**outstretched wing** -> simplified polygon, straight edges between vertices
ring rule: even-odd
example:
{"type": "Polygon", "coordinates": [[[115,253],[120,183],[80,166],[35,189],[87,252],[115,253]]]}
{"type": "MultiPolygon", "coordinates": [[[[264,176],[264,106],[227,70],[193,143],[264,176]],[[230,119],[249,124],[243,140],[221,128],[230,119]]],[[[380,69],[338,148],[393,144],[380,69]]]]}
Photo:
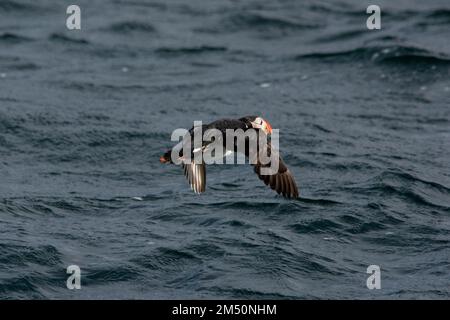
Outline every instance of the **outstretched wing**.
{"type": "Polygon", "coordinates": [[[274,173],[268,174],[264,174],[265,169],[270,172],[271,162],[264,164],[261,161],[259,152],[256,164],[254,164],[254,171],[258,176],[265,184],[269,186],[279,194],[281,194],[285,197],[290,198],[298,198],[299,194],[297,185],[295,181],[294,177],[281,158],[278,152],[272,149],[270,142],[267,142],[267,154],[269,157],[273,151],[275,157],[277,157],[278,161],[278,170],[274,173]]]}
{"type": "Polygon", "coordinates": [[[204,163],[198,164],[193,162],[188,164],[186,163],[181,163],[184,170],[184,173],[189,183],[191,188],[195,193],[199,194],[205,191],[206,183],[206,168],[204,163]]]}
{"type": "MultiPolygon", "coordinates": [[[[188,144],[188,149],[192,150],[190,157],[191,163],[182,162],[182,166],[186,177],[187,178],[191,188],[195,193],[199,194],[205,191],[206,185],[206,167],[204,162],[199,163],[195,163],[195,155],[198,153],[204,153],[206,149],[210,146],[212,141],[207,139],[209,138],[206,135],[201,135],[201,137],[207,137],[202,139],[202,146],[195,148],[194,143],[194,135],[197,130],[203,130],[200,132],[204,132],[207,128],[206,124],[201,127],[192,127],[187,135],[190,135],[190,139],[184,139],[182,144],[188,144]]],[[[183,156],[182,158],[187,159],[183,156]]]]}

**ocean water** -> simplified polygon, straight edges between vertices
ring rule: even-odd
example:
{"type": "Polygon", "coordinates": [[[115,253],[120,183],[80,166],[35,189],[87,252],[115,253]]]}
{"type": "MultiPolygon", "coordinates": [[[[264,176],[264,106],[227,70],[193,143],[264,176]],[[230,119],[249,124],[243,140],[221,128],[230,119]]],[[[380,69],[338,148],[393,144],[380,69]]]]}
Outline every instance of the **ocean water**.
{"type": "Polygon", "coordinates": [[[279,299],[392,299],[405,298],[446,299],[450,298],[450,2],[446,1],[300,1],[160,0],[50,1],[0,0],[0,299],[135,299],[204,298],[279,299]],[[250,166],[208,166],[206,193],[196,196],[189,188],[180,168],[159,164],[159,156],[172,145],[170,134],[175,128],[190,128],[195,120],[207,122],[226,117],[235,118],[258,113],[280,130],[281,154],[298,182],[301,198],[287,201],[261,183],[250,166]],[[74,3],[81,7],[81,30],[66,30],[66,6],[74,3]],[[367,30],[365,10],[370,3],[381,6],[381,30],[367,30]],[[78,265],[81,270],[81,290],[68,290],[66,284],[68,265],[78,265]],[[368,265],[381,267],[381,289],[369,290],[366,286],[368,265]]]}

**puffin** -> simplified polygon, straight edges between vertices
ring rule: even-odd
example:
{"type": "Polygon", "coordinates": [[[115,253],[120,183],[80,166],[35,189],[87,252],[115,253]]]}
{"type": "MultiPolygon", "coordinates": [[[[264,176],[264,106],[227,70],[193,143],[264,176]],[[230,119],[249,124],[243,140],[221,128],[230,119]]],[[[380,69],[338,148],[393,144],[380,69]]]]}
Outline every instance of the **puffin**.
{"type": "MultiPolygon", "coordinates": [[[[263,174],[263,168],[269,168],[271,163],[263,163],[259,158],[259,151],[257,152],[256,160],[252,165],[257,176],[268,186],[279,194],[286,198],[299,198],[299,193],[298,188],[293,175],[284,162],[279,154],[279,151],[272,147],[270,140],[266,139],[262,147],[266,148],[267,156],[274,152],[274,156],[278,157],[278,170],[269,174],[263,174]]],[[[236,130],[240,129],[244,131],[252,129],[269,137],[272,133],[272,127],[268,121],[259,116],[246,116],[238,119],[220,119],[207,124],[202,124],[201,128],[204,133],[208,129],[216,129],[225,135],[226,129],[236,130]]],[[[198,194],[205,192],[206,186],[206,165],[203,160],[200,164],[194,162],[189,163],[183,161],[183,155],[181,150],[177,163],[181,164],[184,174],[188,181],[192,190],[198,194]]],[[[161,163],[170,164],[174,164],[174,159],[172,159],[172,149],[170,149],[159,158],[161,163]]],[[[228,149],[224,140],[224,156],[237,152],[236,140],[232,146],[232,150],[228,149]]],[[[202,141],[202,147],[193,150],[191,156],[196,152],[203,152],[211,141],[202,141]]],[[[196,127],[192,127],[187,134],[191,136],[190,141],[193,141],[196,127]]],[[[249,158],[248,138],[245,145],[245,156],[249,158]]],[[[262,145],[257,144],[258,151],[262,145]]]]}

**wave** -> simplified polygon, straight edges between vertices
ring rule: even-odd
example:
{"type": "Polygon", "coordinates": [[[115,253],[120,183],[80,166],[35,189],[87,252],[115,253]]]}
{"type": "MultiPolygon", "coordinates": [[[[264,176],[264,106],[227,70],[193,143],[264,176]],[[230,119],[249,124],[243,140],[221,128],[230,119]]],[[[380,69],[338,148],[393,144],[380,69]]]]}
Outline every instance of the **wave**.
{"type": "Polygon", "coordinates": [[[0,43],[11,44],[17,44],[21,43],[28,42],[32,41],[32,39],[27,37],[22,36],[12,33],[5,32],[7,33],[0,34],[0,43]]]}
{"type": "Polygon", "coordinates": [[[443,25],[450,24],[450,9],[437,9],[439,10],[434,10],[425,14],[423,20],[416,23],[417,26],[424,27],[432,25],[443,25]]]}
{"type": "Polygon", "coordinates": [[[234,15],[230,17],[228,21],[230,21],[234,28],[239,29],[245,28],[249,29],[260,28],[269,28],[286,29],[297,30],[317,28],[320,25],[316,24],[304,23],[296,20],[283,17],[276,16],[263,13],[240,13],[234,15]]]}
{"type": "Polygon", "coordinates": [[[329,219],[316,219],[318,220],[309,221],[305,223],[296,223],[289,226],[290,229],[297,233],[311,233],[315,234],[320,233],[334,233],[338,230],[344,229],[342,225],[329,219]]]}
{"type": "Polygon", "coordinates": [[[23,123],[22,123],[21,119],[14,118],[9,116],[5,113],[4,112],[0,112],[0,129],[2,133],[7,133],[16,134],[22,132],[24,129],[23,123]]]}
{"type": "Polygon", "coordinates": [[[134,280],[142,275],[140,271],[136,268],[131,266],[126,265],[124,266],[106,266],[105,268],[101,268],[91,269],[87,268],[83,269],[83,284],[87,286],[91,285],[95,285],[100,283],[103,284],[110,282],[114,282],[127,281],[134,280]]]}
{"type": "Polygon", "coordinates": [[[348,5],[342,2],[341,2],[337,5],[336,5],[331,2],[329,3],[315,3],[311,5],[310,5],[308,9],[313,12],[315,12],[323,14],[337,14],[341,15],[343,14],[352,15],[356,15],[360,16],[361,14],[361,10],[356,10],[348,5]]]}
{"type": "MultiPolygon", "coordinates": [[[[35,70],[42,69],[40,68],[42,67],[35,63],[31,62],[27,59],[26,60],[18,57],[0,57],[0,61],[2,62],[2,66],[5,70],[22,71],[35,70]]],[[[7,97],[2,97],[1,99],[4,101],[8,101],[17,102],[24,101],[23,99],[19,99],[10,97],[6,98],[7,97]]],[[[0,44],[2,40],[0,38],[0,44]]],[[[0,121],[2,120],[0,116],[0,121]]],[[[30,102],[32,101],[27,101],[30,102]]]]}
{"type": "Polygon", "coordinates": [[[5,299],[42,299],[46,297],[39,292],[39,285],[35,283],[36,276],[32,277],[28,275],[26,276],[15,277],[0,281],[0,298],[5,299]]]}
{"type": "Polygon", "coordinates": [[[109,26],[106,30],[117,33],[123,33],[140,32],[153,33],[157,31],[157,30],[153,25],[146,22],[132,21],[125,21],[121,22],[118,22],[113,24],[109,26]]]}
{"type": "MultiPolygon", "coordinates": [[[[56,197],[40,197],[36,198],[20,197],[15,197],[9,198],[0,199],[0,212],[11,214],[13,216],[18,216],[31,219],[37,219],[41,216],[51,216],[56,218],[60,218],[74,214],[85,214],[89,215],[98,214],[122,207],[127,205],[130,201],[129,197],[109,199],[105,199],[78,197],[68,199],[64,199],[56,197]]],[[[64,174],[71,174],[76,175],[76,173],[64,172],[64,174]]],[[[91,175],[96,176],[95,171],[91,175]]]]}
{"type": "Polygon", "coordinates": [[[221,202],[210,204],[211,208],[235,209],[244,210],[251,210],[259,212],[289,213],[293,213],[297,211],[301,207],[301,203],[294,201],[285,201],[284,199],[279,202],[278,201],[268,202],[241,201],[229,201],[221,202]]]}
{"type": "Polygon", "coordinates": [[[398,197],[403,199],[408,203],[414,203],[421,206],[447,210],[450,209],[450,188],[437,182],[422,179],[412,174],[397,170],[388,169],[360,185],[349,187],[347,189],[355,190],[355,192],[372,194],[377,193],[383,194],[385,199],[392,197],[398,197]]]}
{"type": "Polygon", "coordinates": [[[1,11],[8,12],[12,12],[16,11],[20,12],[27,11],[36,11],[37,7],[33,5],[29,4],[21,3],[16,1],[10,0],[4,0],[0,1],[0,13],[1,11]]]}
{"type": "Polygon", "coordinates": [[[22,71],[29,71],[41,69],[41,67],[37,65],[38,64],[23,62],[25,63],[20,63],[8,66],[7,69],[11,70],[22,71]]]}
{"type": "Polygon", "coordinates": [[[197,55],[205,53],[216,52],[223,52],[227,51],[227,47],[202,45],[203,46],[183,47],[162,47],[155,50],[156,54],[167,55],[197,55]]]}
{"type": "MultiPolygon", "coordinates": [[[[233,299],[265,299],[269,300],[284,299],[299,299],[299,296],[290,295],[274,292],[265,292],[258,290],[249,289],[243,288],[234,288],[230,286],[225,286],[221,287],[217,286],[206,287],[201,289],[219,297],[229,297],[233,299]]],[[[301,298],[305,299],[312,298],[312,296],[306,295],[301,297],[301,298]]]]}
{"type": "Polygon", "coordinates": [[[330,239],[341,242],[350,235],[359,234],[363,234],[375,231],[383,230],[389,227],[393,223],[388,219],[380,219],[380,221],[365,221],[353,215],[346,215],[335,218],[337,217],[323,218],[319,218],[288,225],[289,229],[296,233],[303,234],[322,234],[333,235],[330,239]]]}
{"type": "Polygon", "coordinates": [[[129,131],[127,130],[114,132],[110,131],[90,130],[84,132],[68,134],[59,133],[51,136],[47,135],[38,137],[34,141],[37,147],[41,146],[41,147],[45,146],[49,148],[54,147],[60,147],[63,145],[69,146],[84,145],[87,147],[93,147],[97,148],[102,147],[121,146],[125,143],[129,144],[133,141],[143,141],[147,139],[153,139],[160,136],[158,133],[139,131],[129,131]]]}
{"type": "Polygon", "coordinates": [[[67,44],[72,44],[87,45],[91,43],[88,40],[80,38],[73,38],[60,33],[52,33],[48,38],[49,40],[53,42],[57,42],[67,44]]]}
{"type": "Polygon", "coordinates": [[[201,264],[202,260],[195,255],[186,251],[164,247],[155,249],[153,253],[149,254],[145,254],[132,259],[131,258],[131,262],[136,264],[147,269],[156,270],[166,270],[171,269],[180,270],[184,269],[187,265],[192,264],[201,264]]]}
{"type": "Polygon", "coordinates": [[[0,263],[5,270],[15,270],[15,272],[8,273],[8,277],[0,279],[0,297],[9,299],[28,298],[35,298],[40,299],[46,297],[42,292],[42,287],[53,287],[58,286],[65,281],[65,277],[63,273],[53,271],[62,268],[62,255],[57,248],[51,245],[31,246],[18,245],[9,243],[0,246],[0,263]],[[15,276],[18,271],[31,265],[40,265],[40,269],[15,276]]]}
{"type": "Polygon", "coordinates": [[[315,204],[323,206],[336,205],[342,204],[341,202],[333,200],[327,199],[316,199],[300,197],[300,198],[297,199],[297,201],[310,204],[315,204]]]}
{"type": "Polygon", "coordinates": [[[222,19],[219,23],[214,26],[197,28],[194,31],[205,33],[224,33],[244,31],[250,31],[263,32],[264,36],[277,35],[281,33],[286,33],[292,31],[306,30],[319,28],[321,25],[316,23],[302,22],[296,19],[278,16],[266,13],[250,12],[240,13],[232,14],[227,17],[222,19]]]}
{"type": "Polygon", "coordinates": [[[294,57],[295,60],[314,59],[331,60],[336,61],[338,58],[346,61],[363,60],[369,60],[375,62],[382,63],[409,64],[450,64],[450,55],[416,47],[410,46],[405,46],[394,45],[390,46],[358,47],[349,50],[322,52],[317,52],[301,54],[294,57]]]}
{"type": "Polygon", "coordinates": [[[61,253],[53,246],[47,245],[36,247],[8,244],[8,245],[0,247],[0,263],[7,265],[24,266],[30,263],[34,263],[46,266],[52,266],[61,263],[61,253]]]}
{"type": "Polygon", "coordinates": [[[399,178],[405,181],[409,181],[413,183],[418,182],[425,185],[428,188],[432,188],[436,189],[441,192],[446,193],[450,196],[450,188],[445,186],[442,184],[432,181],[431,181],[421,178],[409,173],[395,170],[387,170],[377,177],[382,180],[390,177],[399,178]]]}
{"type": "Polygon", "coordinates": [[[82,81],[59,81],[57,82],[52,82],[56,85],[58,85],[65,89],[70,89],[78,91],[82,91],[97,92],[95,93],[102,92],[100,93],[109,92],[116,92],[132,90],[142,90],[147,89],[147,86],[135,84],[121,85],[103,84],[94,82],[82,81]]]}
{"type": "Polygon", "coordinates": [[[325,36],[320,36],[313,40],[312,43],[326,43],[338,41],[346,40],[359,37],[365,35],[367,35],[367,30],[356,29],[354,30],[340,31],[339,33],[324,35],[325,36]]]}

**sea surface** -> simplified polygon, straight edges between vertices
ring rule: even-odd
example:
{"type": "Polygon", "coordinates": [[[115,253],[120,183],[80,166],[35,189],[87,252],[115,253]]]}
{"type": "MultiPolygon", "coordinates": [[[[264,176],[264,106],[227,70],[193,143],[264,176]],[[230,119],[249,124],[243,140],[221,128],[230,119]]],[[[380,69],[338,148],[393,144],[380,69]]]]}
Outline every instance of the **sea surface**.
{"type": "Polygon", "coordinates": [[[333,299],[450,299],[450,1],[385,1],[303,1],[157,0],[53,1],[0,0],[0,299],[333,299]],[[180,167],[159,164],[159,156],[174,144],[169,137],[175,128],[190,128],[197,119],[206,123],[221,118],[235,118],[259,114],[280,130],[280,150],[299,186],[301,197],[297,200],[286,200],[262,184],[249,165],[208,166],[206,193],[197,196],[190,189],[180,167]],[[366,8],[370,3],[381,6],[381,30],[366,29],[366,8]],[[66,29],[66,7],[72,3],[81,7],[81,30],[66,29]],[[66,288],[67,266],[76,264],[81,270],[81,290],[66,288]],[[381,289],[367,289],[368,265],[381,267],[381,289]]]}

